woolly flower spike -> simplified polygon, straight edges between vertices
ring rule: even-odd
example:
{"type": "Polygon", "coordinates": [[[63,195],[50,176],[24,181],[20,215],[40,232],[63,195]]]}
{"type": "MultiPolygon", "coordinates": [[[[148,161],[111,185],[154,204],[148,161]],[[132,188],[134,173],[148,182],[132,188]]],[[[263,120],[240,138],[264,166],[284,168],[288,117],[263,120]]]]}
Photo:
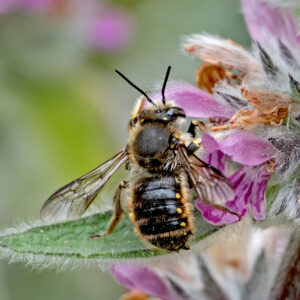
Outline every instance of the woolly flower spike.
{"type": "MultiPolygon", "coordinates": [[[[199,67],[196,76],[196,81],[199,87],[209,92],[218,102],[230,105],[234,112],[228,119],[214,118],[206,126],[206,132],[219,132],[219,136],[223,134],[228,130],[244,130],[249,131],[259,139],[272,144],[274,152],[273,160],[265,166],[244,167],[230,178],[234,185],[238,174],[243,174],[242,187],[245,183],[252,192],[256,191],[260,196],[256,198],[256,205],[251,205],[255,198],[245,194],[241,200],[238,185],[236,189],[236,198],[234,203],[227,203],[235,212],[234,204],[249,202],[253,215],[260,219],[264,217],[264,212],[262,199],[269,177],[273,174],[267,189],[268,202],[267,211],[271,215],[283,214],[294,220],[300,217],[300,200],[299,164],[300,160],[299,149],[300,115],[300,49],[296,38],[297,29],[292,13],[287,6],[283,7],[275,4],[271,1],[245,0],[242,4],[249,31],[254,40],[253,51],[249,52],[234,42],[207,35],[193,35],[185,40],[184,50],[201,58],[205,63],[199,67]]],[[[245,148],[249,161],[256,155],[248,150],[245,143],[245,148]]],[[[226,160],[222,155],[227,154],[219,148],[223,166],[226,160]]],[[[204,207],[197,202],[197,207],[205,214],[204,207]]],[[[240,153],[239,148],[243,140],[235,150],[236,156],[240,153]]],[[[247,166],[247,162],[239,160],[240,164],[247,166]]],[[[213,210],[205,213],[212,216],[213,210]]],[[[238,161],[232,156],[232,161],[238,161]]]]}
{"type": "Polygon", "coordinates": [[[249,220],[245,220],[235,226],[236,232],[231,234],[229,238],[220,240],[213,245],[205,249],[196,249],[188,255],[182,255],[179,259],[175,256],[166,257],[164,260],[145,265],[138,264],[132,265],[120,265],[111,269],[111,273],[119,283],[123,284],[129,289],[136,289],[163,300],[212,299],[289,299],[283,296],[289,296],[294,299],[297,283],[296,276],[290,276],[290,268],[286,270],[282,268],[286,263],[287,255],[298,258],[299,245],[289,245],[290,238],[293,232],[290,228],[282,226],[273,226],[263,230],[255,229],[249,220]],[[285,281],[289,276],[289,292],[287,294],[285,281]]]}
{"type": "MultiPolygon", "coordinates": [[[[260,64],[257,64],[254,56],[250,53],[246,51],[243,47],[236,43],[230,40],[221,39],[211,35],[194,34],[186,38],[184,46],[184,50],[187,52],[197,56],[204,61],[213,65],[223,64],[227,72],[233,70],[238,70],[242,72],[242,74],[250,76],[249,80],[259,80],[263,75],[263,70],[260,64]]],[[[222,66],[219,67],[223,68],[222,66]]]]}

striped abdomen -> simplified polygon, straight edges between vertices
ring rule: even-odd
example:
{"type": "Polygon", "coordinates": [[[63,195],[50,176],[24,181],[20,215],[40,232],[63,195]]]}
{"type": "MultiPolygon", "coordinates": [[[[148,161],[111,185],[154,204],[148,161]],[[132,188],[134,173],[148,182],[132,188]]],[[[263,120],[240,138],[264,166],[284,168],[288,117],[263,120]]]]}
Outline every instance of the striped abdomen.
{"type": "Polygon", "coordinates": [[[157,247],[173,251],[177,251],[182,248],[188,250],[187,242],[193,231],[193,226],[191,213],[189,205],[185,199],[182,186],[175,181],[174,175],[170,174],[166,176],[163,176],[159,173],[153,176],[139,180],[135,186],[132,197],[132,201],[130,205],[131,217],[135,230],[141,237],[157,247]]]}

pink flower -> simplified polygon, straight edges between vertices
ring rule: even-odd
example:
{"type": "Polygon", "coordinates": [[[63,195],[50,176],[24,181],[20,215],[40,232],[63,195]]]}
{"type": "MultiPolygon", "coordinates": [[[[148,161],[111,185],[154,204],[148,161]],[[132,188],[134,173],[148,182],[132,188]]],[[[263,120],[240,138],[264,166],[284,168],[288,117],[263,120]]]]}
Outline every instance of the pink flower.
{"type": "MultiPolygon", "coordinates": [[[[204,134],[202,138],[202,145],[205,151],[205,155],[204,160],[218,169],[226,175],[226,162],[230,159],[243,165],[243,167],[229,178],[232,185],[235,190],[235,198],[226,203],[226,207],[243,217],[247,212],[247,207],[249,206],[251,213],[255,219],[264,219],[265,215],[265,191],[268,180],[273,173],[266,168],[264,163],[274,156],[275,150],[272,144],[257,137],[250,133],[238,131],[218,142],[210,135],[204,134]]],[[[196,206],[202,213],[204,218],[209,222],[215,225],[223,225],[230,224],[239,220],[235,215],[217,209],[201,202],[201,199],[196,199],[196,206]]]]}
{"type": "Polygon", "coordinates": [[[125,47],[132,38],[133,32],[133,21],[131,17],[128,12],[123,9],[119,7],[110,7],[102,10],[91,22],[88,32],[89,37],[92,45],[98,50],[105,52],[114,52],[119,50],[125,47]]]}
{"type": "MultiPolygon", "coordinates": [[[[210,155],[214,163],[220,162],[217,167],[222,171],[228,158],[243,165],[239,171],[231,176],[230,180],[235,187],[236,195],[235,200],[227,202],[227,207],[242,215],[246,213],[248,207],[255,219],[264,219],[267,209],[270,215],[284,214],[293,220],[299,218],[300,208],[297,202],[300,196],[297,169],[300,157],[299,152],[299,143],[300,109],[299,101],[300,97],[300,51],[297,34],[296,24],[291,11],[287,6],[283,7],[271,0],[242,0],[243,11],[250,34],[254,41],[254,51],[247,51],[241,46],[229,40],[207,35],[193,35],[186,40],[185,50],[199,57],[208,64],[224,67],[224,73],[214,83],[213,88],[209,87],[213,98],[217,99],[218,104],[228,105],[235,111],[227,120],[214,124],[212,130],[221,133],[228,129],[252,132],[262,143],[273,144],[273,157],[276,162],[276,171],[270,169],[263,164],[268,161],[267,154],[265,161],[259,152],[265,150],[259,147],[253,151],[247,150],[251,143],[240,134],[228,132],[230,136],[218,142],[215,142],[216,152],[208,151],[205,156],[210,155]],[[265,192],[267,183],[275,190],[281,190],[276,194],[272,194],[273,199],[265,206],[265,192]],[[239,75],[234,77],[232,71],[238,71],[239,75]]],[[[220,211],[201,203],[197,199],[196,204],[207,220],[218,225],[230,223],[236,221],[236,217],[220,211]]]]}

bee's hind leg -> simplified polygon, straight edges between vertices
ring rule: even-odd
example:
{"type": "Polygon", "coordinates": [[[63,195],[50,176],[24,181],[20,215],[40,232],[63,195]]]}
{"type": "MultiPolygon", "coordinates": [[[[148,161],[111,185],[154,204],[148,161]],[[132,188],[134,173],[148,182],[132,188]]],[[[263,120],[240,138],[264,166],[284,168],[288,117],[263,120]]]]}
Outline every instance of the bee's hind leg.
{"type": "Polygon", "coordinates": [[[121,219],[122,216],[124,212],[123,209],[121,201],[121,198],[122,190],[128,187],[128,182],[124,181],[122,181],[119,185],[116,191],[113,202],[113,215],[108,227],[105,233],[97,235],[94,235],[90,236],[92,239],[97,238],[104,237],[112,233],[115,228],[121,219]]]}

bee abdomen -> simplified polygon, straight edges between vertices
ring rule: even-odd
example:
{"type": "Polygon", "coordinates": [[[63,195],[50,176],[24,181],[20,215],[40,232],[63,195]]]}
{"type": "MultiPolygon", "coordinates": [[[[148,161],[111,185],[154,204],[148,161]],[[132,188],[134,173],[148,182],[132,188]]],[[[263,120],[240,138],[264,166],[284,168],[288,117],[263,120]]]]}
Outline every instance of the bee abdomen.
{"type": "Polygon", "coordinates": [[[135,189],[131,206],[132,212],[132,220],[136,230],[141,236],[149,242],[157,247],[173,251],[177,251],[182,248],[187,248],[186,244],[189,238],[192,234],[192,224],[186,202],[183,196],[180,184],[176,182],[173,174],[165,177],[159,176],[147,178],[140,180],[135,189]]]}

